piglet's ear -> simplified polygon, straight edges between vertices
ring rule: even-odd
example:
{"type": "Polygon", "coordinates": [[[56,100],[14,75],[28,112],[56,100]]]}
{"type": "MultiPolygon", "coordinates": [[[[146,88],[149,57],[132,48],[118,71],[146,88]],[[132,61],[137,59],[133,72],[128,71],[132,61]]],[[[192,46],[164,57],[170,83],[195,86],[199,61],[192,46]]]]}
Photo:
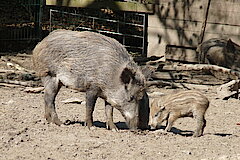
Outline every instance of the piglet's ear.
{"type": "Polygon", "coordinates": [[[133,79],[135,77],[135,73],[133,73],[130,69],[126,68],[125,67],[121,74],[120,78],[123,83],[125,84],[129,84],[131,79],[133,79]]]}
{"type": "Polygon", "coordinates": [[[161,106],[160,108],[160,112],[161,111],[165,110],[165,106],[161,106]]]}

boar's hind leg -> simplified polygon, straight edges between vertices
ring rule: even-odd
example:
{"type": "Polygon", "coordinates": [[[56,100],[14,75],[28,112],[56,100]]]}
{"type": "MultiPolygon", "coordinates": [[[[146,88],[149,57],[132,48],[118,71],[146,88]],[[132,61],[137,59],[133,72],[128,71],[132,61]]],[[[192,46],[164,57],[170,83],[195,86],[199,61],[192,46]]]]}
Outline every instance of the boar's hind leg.
{"type": "Polygon", "coordinates": [[[94,109],[96,101],[98,97],[97,94],[98,96],[98,90],[94,88],[92,89],[90,89],[86,91],[86,113],[85,126],[86,126],[90,129],[93,125],[93,116],[92,116],[94,109]]]}
{"type": "Polygon", "coordinates": [[[107,129],[115,131],[118,131],[118,129],[115,125],[113,121],[113,108],[110,104],[105,101],[105,107],[106,121],[106,125],[107,129]]]}
{"type": "Polygon", "coordinates": [[[195,118],[197,122],[197,127],[193,135],[194,137],[198,137],[203,135],[203,132],[206,125],[206,121],[204,115],[202,114],[198,114],[200,115],[196,115],[195,118]]]}
{"type": "Polygon", "coordinates": [[[61,125],[62,123],[59,119],[56,112],[55,105],[55,99],[57,94],[60,89],[62,84],[61,84],[57,78],[53,77],[46,77],[42,79],[45,87],[44,95],[45,107],[45,117],[48,122],[51,123],[51,122],[56,124],[57,125],[61,125]]]}

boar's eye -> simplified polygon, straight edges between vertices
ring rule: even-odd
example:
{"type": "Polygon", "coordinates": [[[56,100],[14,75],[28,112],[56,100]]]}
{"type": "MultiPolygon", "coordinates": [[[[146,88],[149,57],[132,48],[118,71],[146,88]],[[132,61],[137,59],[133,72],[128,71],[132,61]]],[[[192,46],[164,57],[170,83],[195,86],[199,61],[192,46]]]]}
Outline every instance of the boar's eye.
{"type": "Polygon", "coordinates": [[[159,114],[159,113],[160,112],[155,113],[154,117],[155,116],[156,118],[159,114]]]}
{"type": "Polygon", "coordinates": [[[133,101],[134,100],[134,96],[131,96],[130,99],[130,101],[133,101]]]}
{"type": "Polygon", "coordinates": [[[133,96],[131,96],[129,102],[133,101],[135,97],[133,96]]]}

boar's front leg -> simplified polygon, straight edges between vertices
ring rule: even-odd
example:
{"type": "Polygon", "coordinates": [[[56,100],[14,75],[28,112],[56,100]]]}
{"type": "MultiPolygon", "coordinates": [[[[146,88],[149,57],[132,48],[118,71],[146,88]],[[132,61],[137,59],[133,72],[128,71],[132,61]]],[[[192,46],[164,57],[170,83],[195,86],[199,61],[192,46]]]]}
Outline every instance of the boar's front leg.
{"type": "Polygon", "coordinates": [[[62,123],[59,119],[57,113],[56,114],[55,104],[55,100],[56,96],[60,89],[62,85],[56,77],[51,77],[50,76],[42,78],[42,80],[44,84],[45,88],[44,92],[45,110],[45,117],[48,122],[51,123],[51,122],[56,124],[57,125],[61,125],[62,123]]]}
{"type": "Polygon", "coordinates": [[[167,120],[167,125],[165,129],[165,131],[170,132],[173,125],[173,124],[176,120],[177,118],[178,120],[179,116],[177,113],[169,113],[169,116],[167,120]]]}
{"type": "Polygon", "coordinates": [[[105,107],[106,121],[106,125],[107,129],[115,131],[118,131],[118,129],[114,123],[113,120],[113,108],[110,104],[105,101],[105,107]]]}
{"type": "Polygon", "coordinates": [[[92,115],[93,113],[97,98],[98,98],[98,89],[96,88],[90,88],[90,89],[86,91],[86,113],[85,126],[86,126],[90,129],[93,125],[93,115],[92,115]]]}

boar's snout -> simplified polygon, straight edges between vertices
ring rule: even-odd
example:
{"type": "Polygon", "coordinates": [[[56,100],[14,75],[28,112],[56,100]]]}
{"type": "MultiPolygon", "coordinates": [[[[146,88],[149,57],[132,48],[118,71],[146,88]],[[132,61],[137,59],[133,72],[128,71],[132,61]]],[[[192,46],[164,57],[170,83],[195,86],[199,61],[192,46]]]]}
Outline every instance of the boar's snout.
{"type": "Polygon", "coordinates": [[[130,119],[127,118],[126,120],[129,128],[132,132],[133,131],[137,130],[138,124],[138,116],[136,116],[130,119]]]}
{"type": "Polygon", "coordinates": [[[150,122],[149,122],[151,130],[152,129],[156,129],[158,124],[157,119],[155,118],[150,118],[150,122]]]}
{"type": "Polygon", "coordinates": [[[130,130],[133,131],[137,130],[138,126],[138,120],[139,122],[138,117],[138,112],[137,111],[132,113],[128,111],[127,111],[123,113],[126,120],[126,122],[130,130]]]}

